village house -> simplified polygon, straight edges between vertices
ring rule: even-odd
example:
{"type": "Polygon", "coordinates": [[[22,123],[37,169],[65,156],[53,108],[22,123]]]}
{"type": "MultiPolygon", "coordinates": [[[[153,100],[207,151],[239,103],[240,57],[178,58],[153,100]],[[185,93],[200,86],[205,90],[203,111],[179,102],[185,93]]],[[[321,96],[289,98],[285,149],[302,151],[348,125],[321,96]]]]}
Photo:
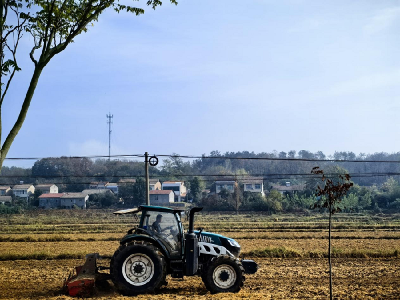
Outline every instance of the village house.
{"type": "Polygon", "coordinates": [[[217,194],[221,192],[221,191],[225,189],[226,190],[231,193],[235,192],[234,191],[234,189],[237,185],[237,182],[234,180],[218,180],[220,181],[215,181],[215,191],[217,194]]]}
{"type": "Polygon", "coordinates": [[[17,185],[13,186],[12,191],[14,196],[17,197],[28,199],[30,195],[34,194],[35,188],[33,185],[29,184],[19,184],[21,185],[17,185]]]}
{"type": "Polygon", "coordinates": [[[89,189],[104,189],[106,188],[106,184],[109,182],[91,182],[89,186],[89,189]]]}
{"type": "Polygon", "coordinates": [[[48,194],[43,194],[39,196],[39,208],[49,209],[50,208],[60,208],[61,206],[61,197],[65,194],[61,193],[46,193],[48,194]]]}
{"type": "Polygon", "coordinates": [[[186,196],[186,188],[184,184],[184,182],[174,181],[166,181],[162,183],[162,190],[171,190],[173,191],[175,195],[174,198],[174,202],[182,202],[183,200],[186,196]]]}
{"type": "Polygon", "coordinates": [[[89,197],[89,195],[81,193],[64,193],[62,197],[60,199],[60,206],[63,208],[74,208],[75,206],[84,209],[86,208],[86,203],[89,197]]]}
{"type": "Polygon", "coordinates": [[[261,193],[264,197],[264,189],[263,182],[263,178],[253,177],[248,177],[250,178],[242,179],[241,182],[243,185],[243,190],[244,192],[261,193]]]}
{"type": "Polygon", "coordinates": [[[290,181],[286,182],[284,186],[277,184],[273,184],[270,189],[279,191],[282,195],[288,194],[292,194],[296,192],[300,192],[304,190],[305,190],[306,186],[305,184],[297,185],[291,185],[290,181]]]}
{"type": "Polygon", "coordinates": [[[35,186],[35,190],[39,190],[44,194],[58,193],[58,186],[57,186],[54,184],[39,184],[35,186]]]}
{"type": "Polygon", "coordinates": [[[116,183],[107,183],[105,186],[105,188],[111,191],[116,195],[118,194],[118,184],[116,183]]]}
{"type": "Polygon", "coordinates": [[[149,190],[162,190],[162,186],[160,181],[158,180],[160,179],[149,179],[149,190]]]}
{"type": "Polygon", "coordinates": [[[153,205],[167,205],[170,203],[174,203],[175,194],[174,193],[172,190],[151,190],[150,192],[149,190],[150,203],[153,205]]]}
{"type": "Polygon", "coordinates": [[[11,192],[11,187],[9,186],[0,186],[0,196],[5,196],[10,194],[11,192]]]}

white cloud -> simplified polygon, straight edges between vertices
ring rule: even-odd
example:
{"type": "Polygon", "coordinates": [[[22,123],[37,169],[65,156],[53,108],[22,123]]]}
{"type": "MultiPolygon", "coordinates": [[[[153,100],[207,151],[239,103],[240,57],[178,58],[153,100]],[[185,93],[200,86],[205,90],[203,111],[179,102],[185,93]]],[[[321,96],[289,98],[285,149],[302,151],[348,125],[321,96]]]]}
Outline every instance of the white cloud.
{"type": "Polygon", "coordinates": [[[360,77],[353,80],[348,81],[344,82],[338,84],[332,88],[329,94],[338,95],[349,94],[383,88],[387,88],[393,86],[398,86],[400,83],[400,68],[391,72],[383,73],[372,74],[365,76],[360,77]]]}
{"type": "MultiPolygon", "coordinates": [[[[90,139],[92,140],[87,140],[82,143],[78,143],[74,142],[69,143],[69,152],[71,156],[108,156],[108,143],[104,143],[96,140],[90,139]]],[[[111,155],[126,155],[131,154],[126,150],[121,147],[111,144],[111,155]]]]}
{"type": "Polygon", "coordinates": [[[374,34],[386,29],[390,27],[395,21],[397,19],[400,17],[400,7],[391,7],[393,8],[389,8],[381,10],[375,15],[371,18],[369,23],[364,27],[364,32],[367,34],[374,34]]]}
{"type": "Polygon", "coordinates": [[[295,25],[297,26],[290,28],[289,28],[288,32],[291,33],[305,32],[308,31],[318,29],[322,24],[323,23],[319,20],[315,19],[307,19],[295,25]]]}

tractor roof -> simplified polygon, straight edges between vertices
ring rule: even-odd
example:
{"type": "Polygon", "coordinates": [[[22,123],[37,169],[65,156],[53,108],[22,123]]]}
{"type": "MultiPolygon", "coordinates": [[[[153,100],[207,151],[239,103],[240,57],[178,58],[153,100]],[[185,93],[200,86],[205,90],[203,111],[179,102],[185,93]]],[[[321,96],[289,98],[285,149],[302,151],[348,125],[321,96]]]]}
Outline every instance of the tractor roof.
{"type": "Polygon", "coordinates": [[[142,205],[136,208],[127,209],[114,212],[114,214],[134,214],[144,210],[148,211],[167,212],[173,213],[177,212],[181,212],[185,210],[169,208],[168,207],[154,206],[142,205]]]}

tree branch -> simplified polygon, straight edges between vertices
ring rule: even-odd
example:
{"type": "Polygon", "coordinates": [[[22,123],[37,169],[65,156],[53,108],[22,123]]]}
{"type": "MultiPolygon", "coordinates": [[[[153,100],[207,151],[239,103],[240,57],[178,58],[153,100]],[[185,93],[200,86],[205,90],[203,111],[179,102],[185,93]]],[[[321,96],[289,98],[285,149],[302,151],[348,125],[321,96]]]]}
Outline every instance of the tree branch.
{"type": "Polygon", "coordinates": [[[42,65],[38,64],[36,66],[27,92],[23,103],[17,120],[12,128],[9,133],[1,148],[0,161],[1,166],[14,140],[22,126],[26,117],[32,98],[38,82],[38,80],[43,69],[42,65]]]}
{"type": "Polygon", "coordinates": [[[30,57],[32,61],[35,65],[35,67],[36,67],[38,63],[37,62],[33,55],[35,50],[40,49],[42,45],[41,46],[42,40],[42,38],[40,38],[39,43],[33,47],[30,53],[30,57]]]}

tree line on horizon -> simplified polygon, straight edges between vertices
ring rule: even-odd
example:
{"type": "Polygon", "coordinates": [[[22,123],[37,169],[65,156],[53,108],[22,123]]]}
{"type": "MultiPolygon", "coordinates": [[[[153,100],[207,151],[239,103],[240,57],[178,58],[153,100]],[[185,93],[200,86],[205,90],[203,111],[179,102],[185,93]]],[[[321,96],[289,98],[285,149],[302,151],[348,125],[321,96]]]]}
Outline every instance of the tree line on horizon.
{"type": "MultiPolygon", "coordinates": [[[[400,156],[400,152],[390,154],[386,153],[362,154],[357,155],[352,152],[337,152],[328,157],[321,151],[313,153],[305,150],[297,152],[293,150],[288,152],[255,153],[246,151],[222,153],[215,151],[196,159],[186,159],[175,154],[163,160],[159,167],[149,167],[150,178],[157,178],[162,181],[171,180],[185,181],[186,186],[191,190],[187,198],[202,204],[207,209],[215,209],[215,202],[220,210],[250,210],[285,211],[307,209],[312,203],[316,185],[311,173],[312,168],[317,166],[324,170],[326,174],[350,174],[355,185],[343,201],[344,206],[360,209],[383,209],[400,207],[400,192],[398,176],[373,176],[367,174],[387,174],[400,173],[400,156]],[[219,196],[202,193],[206,189],[212,191],[214,181],[223,178],[243,178],[255,177],[263,177],[268,196],[256,195],[239,190],[234,193],[223,193],[219,196]],[[272,184],[284,185],[286,181],[296,184],[305,184],[307,188],[301,193],[282,195],[268,190],[272,184]],[[377,161],[375,162],[350,162],[355,160],[360,161],[377,161]],[[304,174],[299,177],[293,174],[304,174]],[[394,161],[392,163],[378,161],[394,161]],[[281,160],[267,160],[272,158],[281,160]]],[[[137,184],[121,185],[120,192],[127,198],[126,205],[140,204],[144,194],[144,162],[128,160],[117,160],[61,157],[41,159],[35,162],[32,168],[2,167],[0,184],[12,186],[21,182],[34,184],[47,183],[58,184],[60,192],[80,192],[88,187],[91,182],[105,181],[114,182],[129,178],[136,178],[137,184]]]]}

